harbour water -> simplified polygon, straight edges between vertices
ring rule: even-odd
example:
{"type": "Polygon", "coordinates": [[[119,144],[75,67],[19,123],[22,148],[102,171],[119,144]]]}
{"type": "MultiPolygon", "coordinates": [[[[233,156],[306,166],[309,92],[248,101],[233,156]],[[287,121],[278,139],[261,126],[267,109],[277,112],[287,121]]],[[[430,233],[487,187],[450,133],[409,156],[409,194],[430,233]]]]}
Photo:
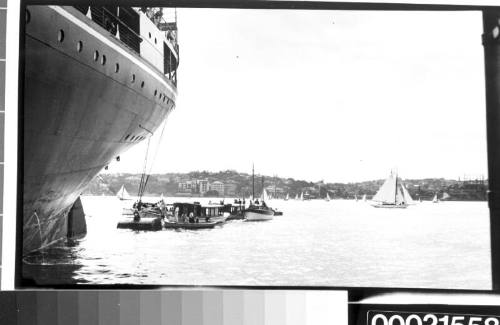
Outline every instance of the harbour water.
{"type": "MultiPolygon", "coordinates": [[[[122,207],[131,205],[133,201],[120,201],[115,197],[97,197],[86,196],[81,199],[87,216],[88,233],[85,238],[24,258],[23,275],[30,277],[34,275],[38,284],[55,284],[74,283],[99,284],[207,285],[391,287],[469,289],[491,289],[489,211],[486,202],[422,202],[404,209],[375,209],[367,202],[350,200],[272,201],[268,204],[284,212],[284,216],[275,216],[272,221],[259,222],[231,221],[215,229],[191,231],[185,230],[166,230],[151,232],[116,229],[116,224],[120,220],[122,207]]],[[[185,200],[177,198],[165,198],[168,203],[185,200]]],[[[158,198],[149,198],[152,203],[158,198]]]]}

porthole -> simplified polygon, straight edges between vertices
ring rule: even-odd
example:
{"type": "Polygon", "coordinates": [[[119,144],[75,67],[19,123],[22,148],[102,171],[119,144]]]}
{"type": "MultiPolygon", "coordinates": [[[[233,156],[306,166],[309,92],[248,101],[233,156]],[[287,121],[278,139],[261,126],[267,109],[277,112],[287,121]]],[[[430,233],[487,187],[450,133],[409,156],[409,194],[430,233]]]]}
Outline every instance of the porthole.
{"type": "Polygon", "coordinates": [[[151,38],[151,33],[149,31],[149,38],[151,38]]]}
{"type": "Polygon", "coordinates": [[[82,41],[78,41],[77,44],[77,51],[80,52],[81,52],[83,48],[83,44],[82,41]]]}
{"type": "Polygon", "coordinates": [[[156,98],[157,94],[157,90],[154,91],[154,95],[156,98]]]}
{"type": "Polygon", "coordinates": [[[155,44],[157,44],[157,38],[154,39],[155,44]]]}
{"type": "Polygon", "coordinates": [[[106,61],[106,56],[104,55],[102,55],[101,60],[101,64],[104,65],[105,65],[106,61]]]}
{"type": "Polygon", "coordinates": [[[143,80],[141,83],[141,88],[145,88],[144,87],[145,84],[143,80]]]}
{"type": "Polygon", "coordinates": [[[124,140],[127,140],[130,136],[130,134],[128,134],[125,138],[124,140]]]}
{"type": "Polygon", "coordinates": [[[99,52],[96,50],[94,53],[94,61],[97,61],[99,57],[99,52]]]}
{"type": "Polygon", "coordinates": [[[118,73],[119,69],[119,65],[117,62],[115,65],[115,72],[118,73]]]}
{"type": "Polygon", "coordinates": [[[59,42],[63,42],[64,38],[64,32],[61,28],[61,30],[59,30],[58,35],[58,40],[59,42]]]}
{"type": "Polygon", "coordinates": [[[28,24],[30,22],[31,18],[31,14],[29,10],[26,10],[26,18],[25,16],[26,24],[28,24]]]}
{"type": "Polygon", "coordinates": [[[159,99],[162,99],[162,94],[160,92],[159,96],[159,99]]]}
{"type": "Polygon", "coordinates": [[[163,102],[165,102],[165,97],[166,99],[165,95],[163,98],[163,102]]]}
{"type": "Polygon", "coordinates": [[[130,139],[130,141],[133,141],[135,137],[136,136],[132,136],[130,139]]]}
{"type": "Polygon", "coordinates": [[[135,74],[133,74],[132,73],[131,82],[134,83],[136,78],[135,74]]]}

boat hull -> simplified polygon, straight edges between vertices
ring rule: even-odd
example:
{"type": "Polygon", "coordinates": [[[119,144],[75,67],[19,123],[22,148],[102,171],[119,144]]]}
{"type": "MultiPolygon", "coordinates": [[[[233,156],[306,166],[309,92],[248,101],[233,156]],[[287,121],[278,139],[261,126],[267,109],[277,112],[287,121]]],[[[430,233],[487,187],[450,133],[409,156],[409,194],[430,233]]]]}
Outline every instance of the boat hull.
{"type": "Polygon", "coordinates": [[[142,218],[139,220],[134,220],[130,218],[130,219],[123,220],[118,222],[117,227],[117,228],[121,229],[142,230],[157,231],[162,229],[162,223],[161,218],[142,218]]]}
{"type": "Polygon", "coordinates": [[[260,210],[248,209],[244,211],[245,219],[248,221],[265,221],[272,220],[275,213],[271,210],[260,210]]]}
{"type": "Polygon", "coordinates": [[[373,207],[378,208],[398,209],[403,209],[408,207],[408,205],[399,205],[381,204],[372,204],[373,207]]]}
{"type": "Polygon", "coordinates": [[[148,136],[146,129],[152,132],[164,121],[174,106],[176,91],[170,82],[136,53],[124,46],[120,41],[72,7],[28,6],[30,21],[26,24],[24,81],[23,148],[23,254],[45,247],[67,237],[68,233],[68,215],[74,203],[90,181],[116,157],[148,136]],[[154,92],[166,95],[161,100],[154,92]],[[131,75],[136,75],[133,83],[131,75]]]}
{"type": "Polygon", "coordinates": [[[222,225],[222,223],[220,222],[213,222],[193,223],[182,223],[168,222],[168,221],[164,223],[164,227],[167,229],[183,229],[192,230],[205,229],[209,229],[213,228],[218,225],[222,225]]]}

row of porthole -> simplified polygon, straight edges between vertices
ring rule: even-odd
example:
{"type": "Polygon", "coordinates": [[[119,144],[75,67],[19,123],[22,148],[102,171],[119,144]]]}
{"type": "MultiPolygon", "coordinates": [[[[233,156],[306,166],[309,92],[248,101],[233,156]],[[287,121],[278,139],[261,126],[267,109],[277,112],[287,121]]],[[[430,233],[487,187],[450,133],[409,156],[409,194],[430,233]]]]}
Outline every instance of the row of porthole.
{"type": "MultiPolygon", "coordinates": [[[[154,41],[154,43],[157,44],[157,39],[155,36],[154,41]]],[[[151,33],[152,32],[149,32],[149,36],[150,40],[152,36],[151,33]]]]}
{"type": "MultiPolygon", "coordinates": [[[[65,35],[64,31],[61,28],[58,33],[58,40],[61,44],[64,41],[65,35]]],[[[161,100],[165,101],[167,97],[165,94],[159,93],[159,96],[158,94],[158,90],[156,89],[155,88],[154,95],[156,98],[157,94],[160,100],[161,100]]],[[[83,43],[81,40],[77,42],[77,51],[80,52],[83,50],[83,43]]],[[[93,57],[94,61],[98,61],[100,56],[99,52],[95,49],[93,57]]],[[[103,55],[101,55],[101,65],[105,66],[106,62],[106,57],[103,53],[103,55]]],[[[115,73],[118,73],[120,68],[119,63],[115,63],[115,73]]],[[[132,74],[131,81],[133,83],[135,83],[136,78],[135,74],[132,74]]],[[[140,85],[142,89],[143,87],[144,89],[145,83],[143,80],[140,85]]]]}
{"type": "Polygon", "coordinates": [[[125,141],[129,139],[130,136],[130,141],[139,141],[145,139],[145,137],[143,136],[132,136],[131,138],[129,133],[125,138],[124,141],[125,139],[125,141]]]}

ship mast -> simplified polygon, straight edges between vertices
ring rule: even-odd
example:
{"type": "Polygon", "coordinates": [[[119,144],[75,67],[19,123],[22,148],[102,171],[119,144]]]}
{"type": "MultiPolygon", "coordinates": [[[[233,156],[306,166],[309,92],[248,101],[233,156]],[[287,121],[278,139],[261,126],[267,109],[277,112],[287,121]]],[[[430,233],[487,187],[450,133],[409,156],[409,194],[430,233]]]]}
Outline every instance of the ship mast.
{"type": "Polygon", "coordinates": [[[263,175],[261,180],[262,186],[262,202],[264,199],[264,190],[265,192],[264,185],[264,177],[263,175]]]}
{"type": "Polygon", "coordinates": [[[255,188],[254,172],[254,164],[252,164],[252,200],[255,199],[254,186],[255,188]]]}
{"type": "Polygon", "coordinates": [[[395,177],[396,175],[395,190],[395,199],[394,201],[396,205],[397,203],[397,173],[396,173],[395,177]]]}

